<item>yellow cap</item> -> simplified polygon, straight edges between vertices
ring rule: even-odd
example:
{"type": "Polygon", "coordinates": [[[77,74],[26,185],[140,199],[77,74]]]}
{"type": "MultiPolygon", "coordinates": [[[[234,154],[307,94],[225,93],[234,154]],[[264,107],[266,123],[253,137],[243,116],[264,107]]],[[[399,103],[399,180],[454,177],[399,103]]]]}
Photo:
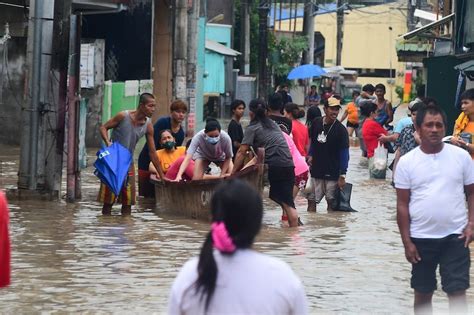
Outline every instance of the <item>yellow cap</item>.
{"type": "Polygon", "coordinates": [[[329,99],[328,97],[328,106],[332,107],[335,106],[341,106],[340,101],[339,99],[338,101],[338,99],[334,97],[330,97],[329,99]]]}

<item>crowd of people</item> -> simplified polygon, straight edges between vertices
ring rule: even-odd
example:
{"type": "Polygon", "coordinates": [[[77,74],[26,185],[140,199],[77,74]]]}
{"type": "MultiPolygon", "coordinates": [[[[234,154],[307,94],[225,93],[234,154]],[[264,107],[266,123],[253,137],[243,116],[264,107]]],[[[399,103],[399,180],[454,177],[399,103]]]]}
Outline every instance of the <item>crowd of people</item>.
{"type": "MultiPolygon", "coordinates": [[[[299,191],[305,191],[309,212],[315,211],[324,197],[330,211],[339,189],[343,189],[348,168],[350,137],[358,136],[363,157],[368,160],[369,177],[374,178],[385,178],[386,162],[381,168],[376,158],[387,160],[387,152],[395,153],[392,168],[394,176],[392,182],[397,192],[397,219],[407,259],[413,265],[411,285],[415,293],[415,312],[430,310],[432,296],[436,286],[435,269],[440,265],[442,285],[454,310],[465,310],[466,304],[465,292],[469,285],[469,244],[473,238],[474,218],[474,166],[474,145],[472,141],[474,130],[474,89],[465,91],[460,97],[462,113],[456,121],[450,145],[443,142],[447,127],[445,114],[437,105],[435,100],[420,95],[408,105],[408,116],[400,119],[392,129],[394,108],[385,98],[386,86],[366,84],[361,91],[353,91],[353,99],[342,112],[341,98],[336,95],[321,99],[313,88],[306,99],[305,110],[292,102],[288,91],[283,88],[269,96],[268,103],[261,99],[254,99],[248,104],[250,123],[244,130],[241,123],[247,104],[239,99],[231,104],[232,118],[226,133],[216,119],[208,119],[204,129],[198,132],[185,144],[182,123],[187,110],[186,104],[178,100],[171,104],[169,116],[160,118],[153,126],[149,120],[156,105],[152,94],[143,94],[137,110],[120,113],[101,127],[101,134],[106,144],[116,141],[124,144],[132,153],[139,138],[146,134],[147,143],[140,154],[139,164],[139,185],[147,185],[151,174],[168,181],[196,180],[211,176],[228,176],[241,170],[251,160],[256,148],[265,148],[265,162],[268,166],[269,197],[282,208],[282,221],[293,227],[303,225],[296,209],[294,200],[299,191]],[[208,170],[211,162],[220,168],[220,175],[209,175],[208,170]],[[112,138],[108,138],[107,129],[113,129],[112,138]],[[301,122],[306,115],[306,125],[301,122]]],[[[199,260],[193,260],[184,266],[172,288],[169,313],[192,313],[196,312],[258,309],[250,295],[242,296],[242,303],[236,303],[231,294],[232,288],[238,290],[241,270],[254,274],[256,279],[267,280],[266,272],[288,268],[249,249],[261,224],[261,200],[256,192],[244,192],[248,198],[239,198],[244,191],[251,189],[237,181],[228,181],[212,198],[212,226],[204,244],[199,260]],[[218,286],[221,276],[230,285],[225,289],[218,286]]],[[[262,312],[270,312],[273,305],[292,314],[298,310],[304,313],[305,298],[301,283],[289,270],[284,280],[292,284],[292,298],[282,305],[276,301],[265,306],[262,312]]],[[[134,201],[133,180],[128,180],[121,193],[123,214],[128,214],[134,201]]],[[[104,201],[103,214],[109,214],[114,194],[102,187],[99,199],[104,201]]],[[[282,291],[276,294],[287,295],[291,293],[282,291]]],[[[148,191],[140,186],[140,194],[148,191]]],[[[254,290],[260,290],[256,280],[254,290]]],[[[129,177],[133,176],[132,164],[129,177]]],[[[274,286],[277,292],[282,286],[274,286]]]]}
{"type": "MultiPolygon", "coordinates": [[[[407,260],[412,264],[411,286],[414,290],[414,309],[416,314],[432,312],[432,296],[437,287],[436,271],[439,265],[442,289],[448,294],[450,311],[463,314],[467,312],[466,290],[470,287],[470,243],[474,236],[474,145],[471,137],[474,132],[474,89],[467,90],[459,96],[461,112],[454,125],[453,135],[446,140],[447,116],[433,99],[420,95],[408,105],[408,116],[398,121],[393,131],[389,125],[393,118],[391,103],[384,99],[385,87],[365,85],[361,92],[354,91],[353,100],[338,119],[342,108],[340,97],[334,96],[315,102],[314,90],[306,111],[288,100],[286,91],[279,91],[270,96],[268,104],[259,98],[249,102],[250,123],[244,130],[240,122],[247,104],[239,99],[231,103],[232,119],[226,133],[216,119],[208,119],[204,128],[185,144],[182,124],[188,107],[180,99],[171,103],[169,116],[160,118],[154,125],[151,120],[156,104],[153,94],[143,93],[136,110],[121,112],[100,127],[100,134],[107,146],[116,141],[133,153],[139,139],[146,135],[146,144],[139,155],[139,192],[145,195],[150,174],[167,181],[196,180],[207,177],[209,164],[213,163],[221,169],[219,177],[237,173],[252,157],[253,148],[265,148],[265,162],[268,166],[269,197],[282,207],[282,218],[291,227],[302,225],[294,203],[295,196],[307,186],[308,211],[316,211],[316,206],[325,196],[329,209],[338,188],[344,187],[349,158],[349,136],[355,132],[360,139],[363,156],[368,158],[370,177],[385,178],[375,172],[374,151],[388,143],[394,143],[393,185],[396,189],[397,207],[397,221],[407,260]],[[318,103],[323,103],[323,117],[318,103]],[[306,115],[306,125],[299,121],[306,115]],[[346,127],[341,123],[347,118],[346,127]]],[[[308,308],[303,285],[288,265],[279,260],[256,252],[251,248],[261,227],[263,206],[260,194],[243,181],[232,179],[218,187],[211,200],[212,223],[199,256],[184,265],[170,290],[169,314],[199,314],[210,313],[307,314],[308,308]]],[[[132,162],[120,195],[116,196],[105,184],[100,184],[99,199],[103,204],[102,214],[110,214],[113,203],[117,200],[122,203],[122,214],[129,215],[135,200],[134,166],[132,162]]],[[[8,231],[8,207],[4,196],[0,191],[0,288],[10,284],[10,247],[8,231]]]]}

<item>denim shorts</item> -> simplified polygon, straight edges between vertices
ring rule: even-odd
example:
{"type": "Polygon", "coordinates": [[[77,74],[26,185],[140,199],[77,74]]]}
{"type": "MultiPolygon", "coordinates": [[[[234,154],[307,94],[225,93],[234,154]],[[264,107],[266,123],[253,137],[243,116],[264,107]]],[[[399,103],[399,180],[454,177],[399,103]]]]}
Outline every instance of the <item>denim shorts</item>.
{"type": "Polygon", "coordinates": [[[470,253],[469,248],[464,247],[465,239],[459,239],[460,234],[452,234],[443,238],[437,239],[428,239],[412,238],[412,242],[414,243],[422,260],[412,266],[412,270],[411,287],[421,293],[430,293],[437,289],[436,270],[439,264],[439,271],[441,278],[442,290],[448,294],[458,291],[463,291],[469,288],[470,284],[469,278],[470,260],[470,253]]]}

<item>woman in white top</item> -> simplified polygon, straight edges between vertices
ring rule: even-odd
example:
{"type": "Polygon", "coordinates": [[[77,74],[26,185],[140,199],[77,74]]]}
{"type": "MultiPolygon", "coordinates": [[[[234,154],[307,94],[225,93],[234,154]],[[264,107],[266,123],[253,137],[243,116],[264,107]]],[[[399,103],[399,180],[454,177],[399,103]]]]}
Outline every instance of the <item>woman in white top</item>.
{"type": "Polygon", "coordinates": [[[211,201],[212,217],[211,229],[206,238],[199,257],[190,260],[183,267],[174,282],[171,290],[168,310],[168,314],[307,314],[307,303],[303,285],[288,265],[280,260],[257,252],[251,249],[253,242],[261,227],[263,212],[262,200],[258,192],[241,180],[229,180],[220,186],[215,192],[211,201]]]}

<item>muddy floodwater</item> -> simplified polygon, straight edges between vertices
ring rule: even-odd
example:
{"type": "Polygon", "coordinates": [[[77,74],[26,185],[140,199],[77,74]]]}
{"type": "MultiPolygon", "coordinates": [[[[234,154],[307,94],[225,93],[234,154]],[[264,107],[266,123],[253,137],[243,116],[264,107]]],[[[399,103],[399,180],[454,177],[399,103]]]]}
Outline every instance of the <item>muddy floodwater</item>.
{"type": "MultiPolygon", "coordinates": [[[[103,217],[100,212],[101,205],[95,201],[99,185],[90,167],[83,171],[83,199],[75,204],[68,204],[63,200],[55,202],[11,200],[12,284],[9,288],[0,290],[0,313],[70,312],[139,313],[151,312],[166,313],[169,290],[175,276],[185,261],[198,254],[203,238],[209,227],[207,223],[174,216],[164,211],[155,211],[154,203],[140,198],[131,217],[121,218],[118,205],[112,217],[103,217]]],[[[389,181],[369,180],[366,168],[359,165],[359,148],[351,148],[351,158],[347,181],[353,183],[352,206],[360,212],[354,213],[327,212],[325,204],[320,205],[317,213],[306,213],[306,200],[300,197],[296,199],[297,208],[305,225],[297,229],[280,228],[280,209],[265,197],[265,212],[263,227],[256,243],[257,250],[285,260],[300,277],[305,287],[311,313],[391,313],[404,314],[411,313],[412,291],[409,287],[410,265],[406,262],[395,219],[395,192],[389,181]]],[[[19,148],[0,146],[0,189],[15,188],[17,177],[19,148]]],[[[434,298],[435,313],[442,314],[448,311],[447,297],[438,290],[434,298]]],[[[467,295],[473,311],[474,290],[470,290],[467,295]]],[[[248,279],[249,287],[253,279],[248,279]]]]}

